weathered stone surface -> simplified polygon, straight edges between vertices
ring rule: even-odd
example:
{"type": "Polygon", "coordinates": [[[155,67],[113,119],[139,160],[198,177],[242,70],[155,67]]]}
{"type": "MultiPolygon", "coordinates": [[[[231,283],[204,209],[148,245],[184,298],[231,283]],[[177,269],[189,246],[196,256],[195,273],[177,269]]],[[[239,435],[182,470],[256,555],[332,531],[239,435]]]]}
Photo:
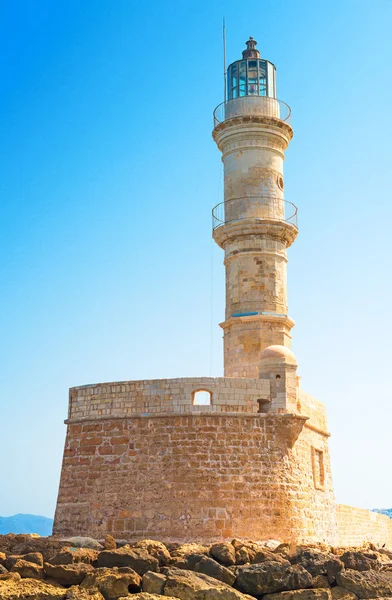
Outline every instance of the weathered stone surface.
{"type": "Polygon", "coordinates": [[[162,595],[165,582],[166,582],[166,576],[162,574],[149,571],[143,575],[142,580],[142,590],[147,593],[154,594],[162,595]]]}
{"type": "Polygon", "coordinates": [[[65,586],[79,585],[84,579],[87,574],[94,571],[94,569],[91,565],[83,563],[67,564],[66,565],[58,564],[53,565],[45,562],[44,567],[47,577],[52,579],[65,586]]]}
{"type": "Polygon", "coordinates": [[[39,580],[25,578],[27,579],[16,580],[0,581],[0,596],[1,600],[64,600],[66,596],[66,590],[60,586],[56,586],[39,580]]]}
{"type": "Polygon", "coordinates": [[[84,548],[80,548],[68,547],[70,548],[65,548],[58,553],[46,562],[53,565],[66,565],[80,563],[90,564],[94,565],[96,562],[100,551],[84,548]]]}
{"type": "Polygon", "coordinates": [[[87,574],[81,585],[81,588],[97,590],[104,596],[106,600],[116,600],[122,596],[126,596],[130,593],[141,591],[141,577],[129,567],[121,567],[119,568],[99,568],[92,572],[87,574]]]}
{"type": "Polygon", "coordinates": [[[321,588],[319,589],[310,589],[287,591],[282,592],[273,594],[267,594],[263,596],[263,600],[332,600],[331,592],[329,589],[321,588]]]}
{"type": "MultiPolygon", "coordinates": [[[[141,593],[138,593],[119,598],[118,600],[128,600],[132,598],[134,600],[162,600],[162,596],[156,594],[143,592],[139,592],[141,593]]],[[[165,596],[165,600],[178,600],[177,598],[165,596]]]]}
{"type": "Polygon", "coordinates": [[[200,561],[196,563],[194,570],[195,572],[202,573],[221,581],[231,586],[232,586],[236,578],[232,571],[221,565],[216,561],[214,559],[203,556],[200,561]]]}
{"type": "Polygon", "coordinates": [[[361,599],[371,599],[392,596],[392,580],[383,573],[372,571],[360,571],[349,569],[347,569],[337,574],[336,579],[338,586],[342,587],[355,594],[361,599]]]}
{"type": "Polygon", "coordinates": [[[6,554],[2,552],[0,552],[0,565],[4,565],[6,560],[6,554]]]}
{"type": "Polygon", "coordinates": [[[0,565],[0,575],[3,574],[8,573],[8,571],[1,563],[0,565]]]}
{"type": "Polygon", "coordinates": [[[332,600],[358,600],[358,597],[353,593],[344,588],[339,586],[336,586],[331,589],[332,600]]]}
{"type": "Polygon", "coordinates": [[[216,543],[211,546],[210,551],[211,556],[220,563],[225,566],[231,566],[236,564],[236,558],[234,546],[228,542],[223,542],[219,543],[216,543]]]}
{"type": "Polygon", "coordinates": [[[123,547],[115,550],[105,550],[98,555],[97,564],[98,567],[130,567],[140,575],[142,575],[148,571],[159,571],[159,565],[158,560],[142,548],[132,548],[128,546],[123,547]]]}
{"type": "Polygon", "coordinates": [[[43,579],[45,575],[44,572],[43,566],[21,559],[16,561],[16,562],[10,571],[19,573],[22,578],[43,579]]]}
{"type": "Polygon", "coordinates": [[[90,537],[74,536],[75,537],[70,537],[63,540],[62,541],[73,547],[78,548],[86,548],[94,550],[103,550],[104,546],[94,539],[90,537]]]}
{"type": "Polygon", "coordinates": [[[105,537],[104,544],[103,544],[105,549],[108,550],[113,550],[117,549],[117,545],[116,541],[112,535],[108,534],[105,537]]]}
{"type": "Polygon", "coordinates": [[[340,556],[342,562],[343,562],[346,569],[351,569],[359,571],[376,570],[379,568],[379,564],[377,560],[377,555],[374,553],[368,553],[357,551],[347,551],[340,556]]]}
{"type": "Polygon", "coordinates": [[[313,582],[312,587],[315,588],[330,588],[330,583],[329,585],[328,577],[324,575],[317,575],[313,577],[313,582]]]}
{"type": "Polygon", "coordinates": [[[280,553],[276,553],[266,550],[258,550],[255,554],[251,561],[252,564],[258,564],[263,562],[270,561],[280,562],[289,566],[290,562],[280,553]]]}
{"type": "Polygon", "coordinates": [[[276,562],[270,561],[240,569],[236,580],[235,585],[241,592],[256,596],[263,594],[270,594],[285,591],[308,588],[312,587],[312,576],[300,565],[295,565],[289,566],[276,562]]]}
{"type": "Polygon", "coordinates": [[[0,573],[0,581],[8,581],[6,580],[20,581],[21,577],[19,573],[11,572],[7,571],[4,573],[0,573]]]}
{"type": "Polygon", "coordinates": [[[159,566],[165,566],[169,565],[171,561],[171,557],[170,553],[165,545],[159,541],[151,540],[145,539],[147,540],[141,540],[134,544],[133,545],[134,548],[141,548],[145,550],[152,556],[156,558],[159,562],[159,566]]]}
{"type": "Polygon", "coordinates": [[[299,564],[301,565],[314,576],[321,575],[330,575],[330,577],[335,577],[337,572],[343,569],[344,565],[340,559],[330,553],[321,551],[313,548],[306,549],[300,548],[293,554],[288,557],[292,564],[299,564]]]}
{"type": "Polygon", "coordinates": [[[73,586],[67,590],[66,597],[65,595],[66,600],[105,600],[104,596],[97,590],[81,588],[78,586],[73,586]]]}
{"type": "Polygon", "coordinates": [[[4,564],[7,569],[11,570],[18,560],[24,560],[31,563],[36,564],[43,567],[43,558],[42,554],[37,552],[38,553],[31,553],[20,555],[12,555],[7,557],[4,564]]]}
{"type": "Polygon", "coordinates": [[[248,597],[236,590],[226,584],[208,576],[202,573],[196,573],[175,568],[165,569],[166,579],[166,583],[164,587],[164,596],[173,596],[182,600],[244,600],[248,597]]]}

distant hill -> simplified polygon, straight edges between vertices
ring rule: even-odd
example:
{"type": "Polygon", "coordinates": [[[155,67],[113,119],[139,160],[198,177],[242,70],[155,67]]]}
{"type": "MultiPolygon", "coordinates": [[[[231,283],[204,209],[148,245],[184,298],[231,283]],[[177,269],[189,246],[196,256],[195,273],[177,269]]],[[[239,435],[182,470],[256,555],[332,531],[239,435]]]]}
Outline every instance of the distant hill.
{"type": "Polygon", "coordinates": [[[388,516],[391,518],[392,518],[392,508],[388,509],[373,509],[374,512],[376,512],[387,515],[388,516]]]}
{"type": "Polygon", "coordinates": [[[8,517],[0,517],[0,534],[15,533],[15,534],[22,533],[28,534],[35,533],[41,536],[48,536],[52,534],[53,519],[41,516],[26,514],[18,514],[8,517]]]}

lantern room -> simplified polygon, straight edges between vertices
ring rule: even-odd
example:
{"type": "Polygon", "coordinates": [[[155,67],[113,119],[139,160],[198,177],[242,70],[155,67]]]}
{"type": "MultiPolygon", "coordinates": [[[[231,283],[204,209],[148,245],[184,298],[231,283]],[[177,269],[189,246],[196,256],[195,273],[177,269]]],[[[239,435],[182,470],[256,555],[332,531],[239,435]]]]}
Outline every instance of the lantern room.
{"type": "Polygon", "coordinates": [[[246,43],[247,49],[242,52],[242,59],[233,63],[228,67],[227,74],[227,84],[228,96],[227,100],[231,100],[239,97],[248,96],[260,96],[276,98],[276,69],[275,65],[268,61],[260,58],[260,53],[256,48],[257,43],[251,36],[246,43]]]}

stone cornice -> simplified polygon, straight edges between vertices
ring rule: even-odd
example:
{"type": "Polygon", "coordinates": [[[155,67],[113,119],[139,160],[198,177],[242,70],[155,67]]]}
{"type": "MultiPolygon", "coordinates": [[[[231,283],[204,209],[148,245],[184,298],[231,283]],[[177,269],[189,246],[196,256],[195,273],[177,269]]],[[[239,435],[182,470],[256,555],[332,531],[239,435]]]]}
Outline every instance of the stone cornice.
{"type": "Polygon", "coordinates": [[[226,245],[233,239],[237,241],[240,237],[260,236],[285,242],[287,247],[291,246],[298,234],[298,230],[296,226],[289,222],[271,219],[261,219],[251,218],[249,219],[242,219],[226,223],[216,228],[213,232],[213,237],[216,242],[221,248],[225,249],[226,245]]]}
{"type": "Polygon", "coordinates": [[[287,315],[269,314],[258,314],[254,315],[234,317],[230,317],[223,322],[219,324],[222,329],[227,329],[235,324],[241,323],[245,323],[257,321],[261,322],[271,322],[280,323],[286,326],[290,329],[295,326],[295,322],[292,318],[287,315]]]}

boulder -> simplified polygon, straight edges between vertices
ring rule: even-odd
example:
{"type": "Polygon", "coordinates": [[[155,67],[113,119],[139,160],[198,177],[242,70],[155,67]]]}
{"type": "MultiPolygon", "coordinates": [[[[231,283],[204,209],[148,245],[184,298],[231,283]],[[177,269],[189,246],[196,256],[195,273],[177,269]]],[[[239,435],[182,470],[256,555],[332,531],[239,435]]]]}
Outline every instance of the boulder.
{"type": "Polygon", "coordinates": [[[259,564],[247,566],[240,569],[236,580],[235,585],[241,592],[255,596],[293,590],[311,588],[313,583],[311,574],[300,565],[286,565],[276,561],[270,561],[259,564]]]}
{"type": "Polygon", "coordinates": [[[173,557],[171,560],[171,566],[182,569],[187,570],[194,570],[196,565],[206,555],[202,554],[191,554],[187,555],[182,555],[178,557],[173,557]]]}
{"type": "Polygon", "coordinates": [[[1,563],[0,565],[0,575],[3,574],[8,573],[8,571],[1,563]]]}
{"type": "Polygon", "coordinates": [[[279,553],[275,553],[265,549],[263,550],[258,550],[255,554],[251,561],[252,564],[256,564],[264,562],[269,561],[281,562],[283,564],[290,565],[290,563],[283,555],[279,553]]]}
{"type": "Polygon", "coordinates": [[[360,599],[371,599],[392,596],[392,579],[385,574],[377,572],[372,570],[362,571],[347,569],[337,574],[336,579],[338,586],[345,588],[354,594],[360,599]]]}
{"type": "Polygon", "coordinates": [[[308,589],[288,591],[272,594],[267,594],[263,596],[263,600],[332,600],[331,592],[329,589],[322,588],[318,589],[308,589]]]}
{"type": "Polygon", "coordinates": [[[94,539],[90,537],[74,536],[76,537],[71,537],[60,541],[64,542],[71,547],[80,548],[86,548],[94,550],[103,550],[104,546],[94,539]]]}
{"type": "Polygon", "coordinates": [[[65,600],[66,596],[66,589],[40,580],[25,578],[27,579],[16,580],[0,581],[0,600],[65,600]]]}
{"type": "MultiPolygon", "coordinates": [[[[130,595],[119,598],[118,600],[131,600],[129,599],[138,600],[163,600],[161,595],[150,593],[142,592],[130,595]]],[[[178,600],[178,598],[171,597],[165,596],[165,600],[178,600]]]]}
{"type": "Polygon", "coordinates": [[[105,537],[104,543],[103,545],[105,550],[113,550],[117,549],[117,544],[114,538],[114,537],[109,534],[108,533],[105,537]]]}
{"type": "Polygon", "coordinates": [[[225,583],[232,586],[237,576],[231,571],[211,558],[202,556],[199,562],[196,563],[194,570],[195,572],[202,573],[225,583]]]}
{"type": "Polygon", "coordinates": [[[104,596],[97,590],[80,588],[79,586],[73,586],[67,590],[66,597],[65,595],[66,600],[105,600],[104,596]]]}
{"type": "Polygon", "coordinates": [[[173,548],[169,548],[173,561],[177,561],[179,559],[185,559],[192,555],[202,555],[209,556],[209,546],[194,543],[185,544],[177,545],[173,548]]]}
{"type": "Polygon", "coordinates": [[[105,567],[109,568],[114,567],[130,567],[140,575],[142,575],[148,571],[159,571],[159,564],[157,558],[153,557],[145,550],[141,548],[132,548],[128,546],[123,547],[115,550],[104,550],[98,555],[97,564],[98,567],[105,567]]]}
{"type": "Polygon", "coordinates": [[[350,569],[359,571],[376,570],[379,568],[379,564],[377,560],[377,555],[374,553],[369,553],[358,551],[347,551],[342,554],[340,558],[344,565],[346,569],[350,569]]]}
{"type": "Polygon", "coordinates": [[[358,598],[356,595],[344,588],[339,586],[336,586],[331,589],[332,600],[358,600],[358,598]]]}
{"type": "Polygon", "coordinates": [[[236,564],[236,558],[234,546],[228,542],[222,542],[213,544],[210,549],[210,553],[213,558],[221,564],[225,566],[232,566],[236,564]]]}
{"type": "Polygon", "coordinates": [[[9,556],[5,561],[5,567],[9,570],[11,570],[18,560],[23,560],[43,567],[43,558],[42,554],[37,552],[30,553],[21,555],[13,555],[9,556]]]}
{"type": "Polygon", "coordinates": [[[151,572],[149,571],[143,575],[142,580],[142,590],[147,593],[157,595],[155,594],[161,595],[163,594],[163,590],[166,579],[165,575],[159,573],[151,572]]]}
{"type": "Polygon", "coordinates": [[[60,584],[67,587],[81,584],[87,574],[95,570],[91,565],[83,563],[69,564],[65,565],[59,564],[53,565],[45,562],[44,567],[47,577],[54,580],[60,584]]]}
{"type": "Polygon", "coordinates": [[[132,569],[128,567],[122,567],[118,568],[99,568],[87,574],[80,587],[83,589],[97,590],[104,596],[105,600],[116,600],[120,597],[136,592],[140,591],[141,587],[141,577],[132,569]]]}
{"type": "Polygon", "coordinates": [[[330,583],[329,585],[328,577],[324,575],[317,575],[312,578],[313,582],[312,587],[315,588],[330,588],[330,583]]]}
{"type": "Polygon", "coordinates": [[[21,577],[19,573],[5,571],[7,572],[3,574],[0,573],[0,582],[3,581],[11,580],[16,581],[20,581],[21,577]]]}
{"type": "Polygon", "coordinates": [[[137,548],[141,548],[145,550],[152,556],[156,558],[159,562],[159,566],[166,566],[170,564],[171,560],[171,556],[166,546],[162,543],[158,541],[146,539],[147,540],[141,540],[132,545],[132,547],[137,548]]]}
{"type": "Polygon", "coordinates": [[[95,565],[100,551],[90,549],[69,547],[63,549],[53,557],[47,561],[49,564],[56,565],[65,565],[81,563],[95,565]]]}
{"type": "Polygon", "coordinates": [[[11,570],[11,572],[16,572],[23,578],[40,579],[44,579],[45,575],[43,566],[21,559],[18,559],[14,565],[11,570]]]}
{"type": "Polygon", "coordinates": [[[292,565],[299,564],[302,566],[314,576],[321,575],[327,575],[331,578],[335,578],[337,572],[343,569],[344,565],[341,560],[331,553],[319,551],[319,550],[311,548],[298,548],[292,555],[291,553],[288,557],[292,565]]]}
{"type": "Polygon", "coordinates": [[[0,552],[0,565],[4,565],[6,560],[6,554],[2,552],[0,552]]]}
{"type": "Polygon", "coordinates": [[[172,596],[181,600],[247,600],[249,597],[236,590],[224,583],[201,573],[173,568],[165,568],[166,580],[164,588],[164,597],[172,596]]]}

